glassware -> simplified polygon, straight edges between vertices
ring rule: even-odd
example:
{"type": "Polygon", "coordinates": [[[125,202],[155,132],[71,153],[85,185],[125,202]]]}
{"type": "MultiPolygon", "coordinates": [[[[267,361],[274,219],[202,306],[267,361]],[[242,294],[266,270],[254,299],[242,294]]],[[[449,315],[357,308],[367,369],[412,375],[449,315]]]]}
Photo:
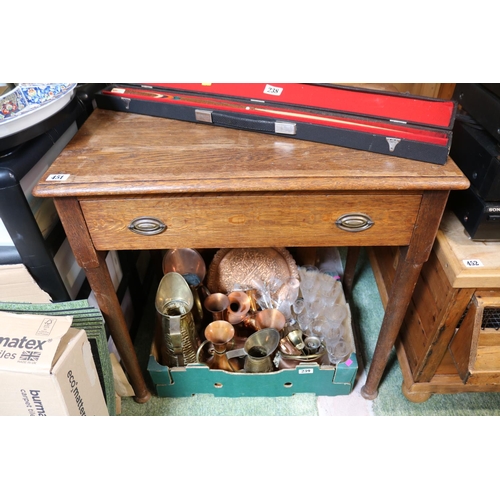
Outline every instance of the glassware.
{"type": "Polygon", "coordinates": [[[306,309],[303,312],[298,315],[297,320],[298,323],[300,328],[303,332],[306,332],[309,328],[311,323],[311,319],[306,309]]]}
{"type": "Polygon", "coordinates": [[[325,299],[327,300],[329,304],[333,306],[336,303],[338,303],[340,296],[341,298],[342,290],[342,286],[341,282],[337,281],[335,281],[331,290],[325,295],[325,299]]]}
{"type": "Polygon", "coordinates": [[[320,274],[321,277],[320,282],[320,292],[323,297],[328,297],[331,293],[333,289],[335,286],[336,280],[330,276],[326,274],[320,274]]]}
{"type": "Polygon", "coordinates": [[[329,324],[329,328],[326,333],[324,337],[326,341],[328,341],[332,343],[336,342],[340,340],[345,340],[345,334],[346,330],[344,326],[340,325],[336,327],[329,324]]]}
{"type": "Polygon", "coordinates": [[[327,337],[329,332],[332,328],[331,324],[325,319],[320,317],[311,322],[310,329],[311,336],[315,336],[321,339],[327,337]]]}
{"type": "Polygon", "coordinates": [[[266,283],[268,291],[272,301],[273,307],[275,304],[276,306],[279,301],[279,292],[282,287],[283,287],[284,283],[282,280],[274,276],[273,276],[266,283]]]}
{"type": "Polygon", "coordinates": [[[291,304],[288,300],[287,300],[280,303],[277,309],[278,310],[282,313],[286,320],[288,321],[292,319],[291,304]]]}
{"type": "Polygon", "coordinates": [[[333,306],[325,310],[325,314],[326,318],[330,321],[333,327],[337,327],[341,325],[347,316],[347,309],[345,305],[341,304],[334,304],[333,306]]]}
{"type": "Polygon", "coordinates": [[[299,293],[300,281],[296,278],[292,277],[287,279],[280,289],[278,291],[278,302],[282,302],[287,301],[285,302],[293,303],[298,297],[299,293]]]}
{"type": "Polygon", "coordinates": [[[327,350],[329,359],[331,363],[335,365],[347,360],[352,352],[351,347],[349,343],[343,340],[340,340],[336,342],[327,343],[327,350]]]}
{"type": "Polygon", "coordinates": [[[251,285],[255,291],[255,299],[258,306],[262,309],[271,308],[271,297],[264,283],[261,279],[255,278],[251,280],[251,285]]]}
{"type": "Polygon", "coordinates": [[[302,290],[304,295],[310,295],[315,282],[315,278],[319,273],[318,269],[314,266],[303,266],[298,268],[299,275],[300,281],[300,289],[302,290]]]}
{"type": "Polygon", "coordinates": [[[303,298],[298,298],[293,302],[292,307],[292,309],[293,313],[297,316],[303,312],[305,307],[305,302],[303,298]]]}
{"type": "Polygon", "coordinates": [[[322,316],[323,318],[326,306],[326,300],[322,297],[316,297],[316,299],[312,301],[306,301],[306,306],[309,313],[312,319],[315,319],[322,316]]]}

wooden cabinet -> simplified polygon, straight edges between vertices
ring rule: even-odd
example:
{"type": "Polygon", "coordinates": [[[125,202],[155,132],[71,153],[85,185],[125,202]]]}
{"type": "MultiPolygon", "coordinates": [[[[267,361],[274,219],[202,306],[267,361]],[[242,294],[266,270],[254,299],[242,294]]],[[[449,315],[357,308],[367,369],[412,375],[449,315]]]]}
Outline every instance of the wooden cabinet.
{"type": "MultiPolygon", "coordinates": [[[[404,320],[397,345],[397,352],[404,379],[403,392],[408,399],[415,402],[425,401],[434,393],[487,392],[500,392],[500,244],[492,242],[474,242],[468,238],[461,223],[452,212],[445,212],[431,255],[423,267],[404,320]]],[[[386,247],[370,248],[370,257],[383,303],[387,298],[387,293],[394,279],[395,268],[400,257],[398,250],[386,247]]]]}
{"type": "Polygon", "coordinates": [[[455,87],[455,83],[395,83],[394,86],[401,92],[408,92],[411,94],[434,98],[447,99],[451,99],[455,87]]]}
{"type": "Polygon", "coordinates": [[[456,83],[361,83],[350,83],[345,85],[368,88],[378,90],[407,93],[420,96],[451,100],[455,87],[456,83]]]}

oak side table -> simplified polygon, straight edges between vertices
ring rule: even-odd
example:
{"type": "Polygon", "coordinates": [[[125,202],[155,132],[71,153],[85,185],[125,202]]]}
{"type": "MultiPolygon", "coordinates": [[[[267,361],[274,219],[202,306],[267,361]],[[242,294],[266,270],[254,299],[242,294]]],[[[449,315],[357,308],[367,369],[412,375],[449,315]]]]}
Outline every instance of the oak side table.
{"type": "Polygon", "coordinates": [[[422,266],[429,256],[450,190],[466,189],[470,183],[450,158],[444,166],[282,137],[147,116],[96,109],[34,189],[34,196],[53,198],[77,262],[85,271],[134,389],[136,402],[146,402],[150,396],[104,260],[107,250],[141,250],[183,247],[204,248],[349,246],[345,272],[346,295],[350,296],[358,251],[361,246],[397,246],[403,248],[404,256],[400,260],[362,395],[369,400],[377,396],[379,382],[396,339],[422,266]]]}

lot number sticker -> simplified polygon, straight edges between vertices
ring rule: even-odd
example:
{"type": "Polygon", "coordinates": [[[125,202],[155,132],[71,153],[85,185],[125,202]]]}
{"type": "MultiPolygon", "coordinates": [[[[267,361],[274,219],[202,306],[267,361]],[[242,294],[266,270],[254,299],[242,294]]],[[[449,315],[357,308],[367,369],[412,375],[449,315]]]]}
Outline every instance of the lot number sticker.
{"type": "Polygon", "coordinates": [[[46,179],[46,181],[63,181],[68,179],[70,175],[71,174],[50,174],[46,179]]]}
{"type": "Polygon", "coordinates": [[[311,368],[307,368],[303,369],[299,369],[298,372],[300,374],[311,374],[313,373],[313,369],[311,368]]]}
{"type": "Polygon", "coordinates": [[[283,88],[272,86],[268,84],[267,83],[263,92],[266,94],[280,96],[283,90],[283,88]]]}
{"type": "Polygon", "coordinates": [[[484,267],[483,263],[478,259],[467,259],[463,260],[463,262],[466,267],[471,268],[484,267]]]}

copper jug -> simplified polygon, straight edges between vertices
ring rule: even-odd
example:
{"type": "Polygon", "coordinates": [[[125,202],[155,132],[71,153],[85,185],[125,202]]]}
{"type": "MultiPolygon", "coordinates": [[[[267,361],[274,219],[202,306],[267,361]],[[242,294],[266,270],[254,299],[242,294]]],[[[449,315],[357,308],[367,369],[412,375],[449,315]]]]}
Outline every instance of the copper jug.
{"type": "Polygon", "coordinates": [[[197,361],[200,362],[200,354],[205,344],[209,342],[212,344],[212,357],[205,362],[210,369],[217,369],[234,372],[239,370],[239,365],[236,359],[229,360],[227,356],[228,347],[233,347],[234,327],[228,322],[224,320],[217,320],[210,323],[205,330],[205,335],[206,339],[199,348],[197,354],[197,361]]]}

